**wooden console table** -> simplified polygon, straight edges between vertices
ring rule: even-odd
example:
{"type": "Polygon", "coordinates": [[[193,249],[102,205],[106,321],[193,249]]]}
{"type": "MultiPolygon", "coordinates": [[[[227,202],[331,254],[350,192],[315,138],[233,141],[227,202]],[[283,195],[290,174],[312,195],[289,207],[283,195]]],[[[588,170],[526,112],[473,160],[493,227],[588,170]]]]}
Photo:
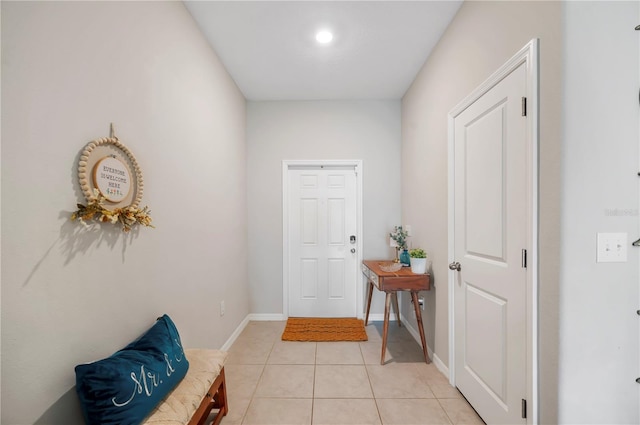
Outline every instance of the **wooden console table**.
{"type": "Polygon", "coordinates": [[[368,320],[373,290],[374,285],[379,290],[386,293],[383,333],[381,360],[381,364],[384,365],[385,353],[386,349],[389,321],[391,298],[395,297],[395,307],[397,320],[400,327],[400,322],[397,298],[397,291],[410,291],[413,302],[422,345],[423,352],[426,363],[431,363],[428,355],[422,319],[421,311],[418,300],[418,291],[430,290],[430,276],[427,274],[416,274],[412,273],[410,268],[405,267],[395,272],[386,272],[381,269],[379,265],[389,264],[390,260],[364,260],[362,266],[362,272],[368,281],[368,298],[365,322],[365,327],[368,323],[368,320]]]}

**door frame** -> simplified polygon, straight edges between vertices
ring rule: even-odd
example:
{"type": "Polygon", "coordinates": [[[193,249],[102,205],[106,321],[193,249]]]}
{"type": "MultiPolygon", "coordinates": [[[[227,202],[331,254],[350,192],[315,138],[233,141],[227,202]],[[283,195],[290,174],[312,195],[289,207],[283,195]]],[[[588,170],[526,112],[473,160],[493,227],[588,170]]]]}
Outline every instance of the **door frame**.
{"type": "Polygon", "coordinates": [[[355,276],[356,280],[356,317],[361,319],[364,317],[363,304],[363,291],[359,288],[358,283],[360,282],[358,270],[358,266],[362,261],[362,246],[363,222],[362,218],[363,212],[362,202],[363,160],[282,160],[282,196],[283,200],[282,207],[283,263],[282,261],[283,284],[283,316],[286,320],[289,316],[289,249],[289,214],[288,210],[289,204],[289,185],[288,172],[290,168],[318,167],[323,165],[332,166],[342,166],[349,167],[353,166],[356,172],[356,247],[356,266],[357,268],[355,276]]]}
{"type": "MultiPolygon", "coordinates": [[[[530,402],[527,424],[537,424],[539,416],[538,325],[538,260],[538,206],[539,190],[538,186],[539,162],[538,154],[539,144],[539,39],[533,39],[450,111],[448,117],[448,263],[455,261],[454,196],[455,159],[454,152],[455,118],[523,63],[527,65],[526,80],[527,114],[529,118],[527,125],[527,151],[528,155],[527,184],[528,215],[527,220],[528,234],[527,248],[526,319],[527,335],[526,366],[527,398],[530,402]]],[[[449,341],[449,382],[456,387],[455,352],[455,305],[454,294],[455,276],[453,272],[448,273],[449,341]]]]}

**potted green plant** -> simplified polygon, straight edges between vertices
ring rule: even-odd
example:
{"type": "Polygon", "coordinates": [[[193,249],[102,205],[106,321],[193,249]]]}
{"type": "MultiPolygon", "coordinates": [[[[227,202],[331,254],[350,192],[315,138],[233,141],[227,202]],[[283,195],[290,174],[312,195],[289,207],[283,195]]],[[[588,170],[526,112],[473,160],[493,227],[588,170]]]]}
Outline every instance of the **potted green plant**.
{"type": "Polygon", "coordinates": [[[419,248],[409,250],[411,268],[413,273],[418,274],[425,274],[427,266],[427,253],[423,249],[419,248]]]}

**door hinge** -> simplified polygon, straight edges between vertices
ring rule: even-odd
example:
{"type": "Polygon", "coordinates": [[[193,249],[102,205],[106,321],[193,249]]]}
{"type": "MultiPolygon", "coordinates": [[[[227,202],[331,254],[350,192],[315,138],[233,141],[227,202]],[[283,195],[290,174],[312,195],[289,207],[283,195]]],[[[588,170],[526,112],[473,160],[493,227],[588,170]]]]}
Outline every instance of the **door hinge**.
{"type": "Polygon", "coordinates": [[[527,251],[526,249],[522,249],[522,268],[527,268],[527,251]]]}
{"type": "Polygon", "coordinates": [[[527,116],[527,99],[526,97],[522,97],[522,117],[527,116]]]}
{"type": "Polygon", "coordinates": [[[522,418],[525,419],[527,418],[527,403],[525,399],[522,399],[522,418]]]}

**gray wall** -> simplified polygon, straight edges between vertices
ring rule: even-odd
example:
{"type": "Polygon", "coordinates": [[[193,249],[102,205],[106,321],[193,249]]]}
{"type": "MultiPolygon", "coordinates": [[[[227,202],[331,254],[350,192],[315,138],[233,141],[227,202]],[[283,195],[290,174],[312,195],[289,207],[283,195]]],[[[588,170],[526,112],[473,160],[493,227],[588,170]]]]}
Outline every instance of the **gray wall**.
{"type": "Polygon", "coordinates": [[[560,281],[559,423],[606,423],[625,424],[640,423],[638,384],[634,381],[639,375],[639,318],[635,313],[640,306],[638,257],[640,249],[629,245],[640,236],[638,222],[639,120],[638,116],[639,34],[634,29],[640,18],[639,2],[563,2],[564,28],[563,110],[562,177],[562,224],[560,238],[562,266],[560,281]],[[628,234],[629,261],[625,263],[595,263],[597,232],[620,232],[628,234]]]}
{"type": "MultiPolygon", "coordinates": [[[[448,366],[449,346],[448,330],[447,255],[448,251],[447,228],[448,222],[447,199],[447,114],[453,107],[533,38],[540,38],[540,288],[540,374],[542,423],[555,423],[557,418],[558,290],[560,171],[559,165],[561,130],[561,25],[562,11],[560,2],[472,2],[464,3],[403,99],[402,108],[402,207],[403,221],[413,225],[414,244],[426,248],[432,260],[432,274],[436,287],[425,294],[426,302],[425,328],[429,345],[442,363],[448,366]]],[[[412,308],[405,296],[401,308],[405,312],[412,308]]]]}
{"type": "Polygon", "coordinates": [[[220,347],[249,313],[246,266],[245,135],[245,100],[199,32],[181,2],[1,2],[2,10],[2,367],[2,424],[81,424],[75,389],[74,365],[110,355],[146,330],[164,312],[176,321],[186,347],[220,347]],[[156,229],[143,228],[127,236],[109,224],[89,232],[68,219],[77,202],[84,202],[76,178],[78,154],[89,141],[109,135],[109,123],[114,122],[117,136],[131,149],[141,165],[146,183],[142,205],[150,205],[156,229]],[[219,300],[226,300],[226,316],[218,317],[219,300]]]}
{"type": "MultiPolygon", "coordinates": [[[[249,276],[251,295],[251,312],[257,314],[281,314],[283,310],[282,251],[282,160],[347,159],[363,159],[363,258],[390,258],[395,253],[389,248],[388,233],[396,224],[400,224],[400,101],[376,101],[329,101],[249,102],[247,109],[247,152],[249,224],[249,276]]],[[[383,312],[384,296],[375,293],[371,311],[375,314],[383,312]]]]}

